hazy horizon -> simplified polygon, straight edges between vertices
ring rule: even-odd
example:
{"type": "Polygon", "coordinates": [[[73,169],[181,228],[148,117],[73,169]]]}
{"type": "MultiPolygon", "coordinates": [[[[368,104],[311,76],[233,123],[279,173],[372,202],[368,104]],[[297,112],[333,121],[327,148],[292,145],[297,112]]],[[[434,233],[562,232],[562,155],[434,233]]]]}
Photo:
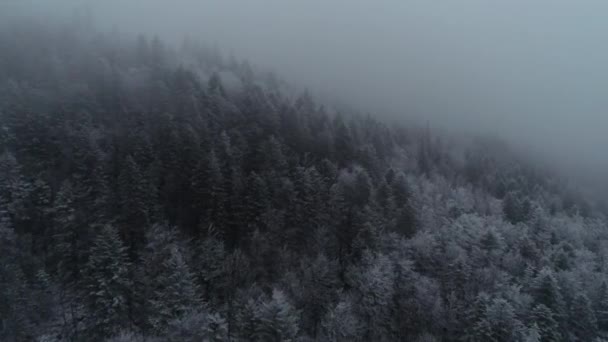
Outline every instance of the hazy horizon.
{"type": "Polygon", "coordinates": [[[603,91],[608,84],[608,69],[602,67],[608,57],[608,50],[599,44],[608,33],[608,25],[602,15],[608,8],[608,4],[598,1],[513,1],[506,3],[491,3],[479,0],[436,3],[419,0],[397,1],[308,1],[288,2],[276,0],[260,1],[202,1],[180,0],[169,3],[162,1],[104,1],[68,0],[52,3],[32,0],[6,4],[19,11],[30,11],[45,18],[55,15],[68,16],[76,9],[89,8],[99,28],[157,35],[176,42],[187,36],[218,44],[224,52],[243,58],[260,67],[275,70],[290,83],[310,89],[313,93],[333,98],[373,114],[390,118],[419,118],[441,127],[502,137],[514,144],[546,155],[567,166],[583,163],[587,167],[608,167],[608,156],[599,148],[608,144],[608,115],[604,113],[608,100],[603,91]]]}

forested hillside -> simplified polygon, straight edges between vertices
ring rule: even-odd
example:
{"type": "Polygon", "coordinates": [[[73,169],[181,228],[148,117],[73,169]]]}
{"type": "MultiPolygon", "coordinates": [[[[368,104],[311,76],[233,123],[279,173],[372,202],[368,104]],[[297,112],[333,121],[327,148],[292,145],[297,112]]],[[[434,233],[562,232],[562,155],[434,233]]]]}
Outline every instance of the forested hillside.
{"type": "Polygon", "coordinates": [[[0,31],[0,341],[453,341],[601,341],[608,333],[608,228],[601,210],[556,176],[519,157],[501,144],[484,139],[456,145],[430,128],[390,126],[370,116],[340,111],[318,103],[306,93],[294,96],[278,78],[188,40],[175,49],[154,38],[97,32],[85,23],[60,27],[17,26],[0,31]]]}

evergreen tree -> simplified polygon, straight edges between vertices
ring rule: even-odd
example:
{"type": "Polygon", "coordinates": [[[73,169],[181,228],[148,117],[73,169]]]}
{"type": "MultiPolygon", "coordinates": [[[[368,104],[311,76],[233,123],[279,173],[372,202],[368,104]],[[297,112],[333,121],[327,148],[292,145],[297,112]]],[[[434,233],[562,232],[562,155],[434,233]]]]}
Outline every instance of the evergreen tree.
{"type": "Polygon", "coordinates": [[[333,123],[335,130],[334,145],[335,155],[339,165],[342,166],[346,166],[348,162],[352,160],[354,154],[352,136],[344,122],[342,117],[338,115],[334,119],[333,123]]]}
{"type": "Polygon", "coordinates": [[[299,314],[290,304],[281,291],[274,289],[269,300],[261,302],[254,312],[254,329],[251,338],[254,341],[295,341],[298,335],[299,329],[299,314]]]}
{"type": "Polygon", "coordinates": [[[197,205],[202,211],[203,218],[200,223],[205,227],[211,225],[222,227],[226,224],[226,213],[225,213],[227,197],[224,178],[219,160],[214,150],[211,150],[206,160],[200,162],[194,174],[196,178],[193,181],[194,191],[197,205]]]}
{"type": "Polygon", "coordinates": [[[147,234],[148,243],[146,247],[146,253],[144,257],[145,279],[147,289],[146,302],[146,311],[150,327],[156,332],[161,334],[165,332],[170,321],[179,317],[201,304],[199,291],[189,267],[185,261],[179,245],[175,231],[165,225],[155,225],[147,234]]]}
{"type": "Polygon", "coordinates": [[[284,175],[287,171],[288,167],[288,163],[284,153],[282,143],[273,135],[271,135],[266,142],[265,153],[264,157],[265,161],[263,169],[266,170],[272,170],[280,176],[284,175]]]}
{"type": "Polygon", "coordinates": [[[362,269],[352,272],[354,276],[352,280],[353,286],[357,294],[357,304],[356,311],[365,327],[364,332],[364,338],[368,340],[382,340],[391,339],[390,322],[390,315],[391,303],[394,293],[394,271],[392,263],[387,257],[382,255],[374,256],[369,253],[365,253],[362,262],[363,266],[362,269]]]}
{"type": "Polygon", "coordinates": [[[602,282],[598,298],[595,304],[596,309],[595,309],[598,327],[602,331],[608,331],[608,285],[606,282],[602,282]]]}
{"type": "Polygon", "coordinates": [[[0,321],[2,328],[0,331],[0,338],[8,340],[25,340],[32,338],[31,333],[34,327],[28,315],[29,307],[27,283],[18,259],[20,253],[16,236],[14,231],[7,219],[0,219],[0,245],[3,251],[0,255],[0,321]]]}
{"type": "Polygon", "coordinates": [[[505,197],[503,201],[503,210],[505,217],[505,219],[514,224],[528,220],[531,216],[532,210],[530,202],[528,198],[522,198],[520,193],[510,192],[505,197]]]}
{"type": "Polygon", "coordinates": [[[197,278],[201,287],[204,297],[207,302],[215,302],[221,300],[222,293],[222,289],[227,280],[226,277],[226,271],[224,267],[224,261],[226,257],[226,252],[223,241],[217,237],[215,230],[211,227],[206,238],[201,241],[194,249],[195,253],[193,265],[193,272],[197,278]]]}
{"type": "Polygon", "coordinates": [[[72,185],[70,181],[65,181],[62,185],[57,195],[52,208],[53,218],[53,226],[52,235],[49,240],[52,241],[52,247],[49,253],[49,262],[52,269],[57,271],[59,277],[64,283],[73,285],[81,279],[80,272],[85,263],[83,241],[82,234],[85,233],[78,221],[74,201],[74,194],[72,185]]]}
{"type": "Polygon", "coordinates": [[[84,296],[89,314],[87,316],[88,335],[93,339],[97,339],[112,336],[122,329],[128,322],[128,299],[131,285],[128,274],[130,266],[125,248],[116,230],[111,226],[104,226],[99,232],[91,248],[90,256],[85,268],[85,276],[84,280],[85,290],[84,296]]]}
{"type": "Polygon", "coordinates": [[[523,342],[541,342],[541,337],[539,329],[536,323],[534,323],[531,327],[527,329],[523,338],[523,342]]]}
{"type": "Polygon", "coordinates": [[[30,286],[30,297],[32,310],[31,315],[34,319],[34,323],[38,328],[36,331],[37,333],[44,332],[53,322],[55,318],[56,300],[56,287],[47,273],[42,269],[37,272],[30,286]]]}
{"type": "Polygon", "coordinates": [[[520,333],[522,329],[522,324],[516,317],[513,307],[505,299],[494,299],[491,304],[487,307],[484,319],[481,324],[488,327],[488,333],[487,340],[494,341],[515,341],[520,339],[520,333]]]}
{"type": "Polygon", "coordinates": [[[226,95],[221,79],[218,73],[217,72],[213,72],[208,82],[208,93],[212,95],[217,96],[225,97],[226,95]]]}
{"type": "Polygon", "coordinates": [[[596,317],[590,302],[586,295],[580,294],[575,297],[570,313],[571,315],[571,321],[572,333],[577,337],[579,341],[589,341],[596,337],[598,328],[596,317]]]}
{"type": "Polygon", "coordinates": [[[253,171],[248,177],[246,181],[247,186],[244,191],[243,198],[244,220],[243,224],[255,228],[260,228],[262,224],[262,216],[270,206],[270,197],[265,180],[253,171]]]}
{"type": "Polygon", "coordinates": [[[348,298],[345,298],[327,312],[322,321],[322,335],[324,339],[334,342],[344,342],[361,340],[363,332],[361,331],[363,326],[354,312],[354,308],[355,304],[348,298]]]}
{"type": "Polygon", "coordinates": [[[5,151],[0,156],[0,209],[3,216],[14,215],[22,206],[28,190],[27,185],[22,178],[21,167],[13,154],[5,151]]]}
{"type": "Polygon", "coordinates": [[[541,337],[541,342],[553,342],[562,341],[562,337],[558,323],[555,318],[555,316],[551,309],[546,306],[542,304],[538,304],[533,308],[532,312],[532,316],[533,320],[537,326],[541,337]]]}
{"type": "Polygon", "coordinates": [[[462,337],[463,341],[478,341],[488,337],[490,333],[488,324],[484,320],[486,316],[487,309],[491,302],[490,297],[485,293],[479,293],[470,307],[468,307],[464,314],[463,320],[465,325],[469,327],[464,333],[462,337]]]}
{"type": "Polygon", "coordinates": [[[557,316],[559,321],[564,309],[563,299],[558,285],[552,271],[545,267],[537,276],[532,285],[532,293],[536,303],[541,304],[550,309],[557,316]]]}
{"type": "Polygon", "coordinates": [[[125,161],[123,168],[118,180],[119,192],[119,202],[120,222],[122,227],[121,232],[129,248],[129,254],[133,258],[141,247],[144,240],[144,230],[150,221],[150,213],[151,207],[150,203],[155,197],[141,170],[133,158],[130,155],[125,161]]]}
{"type": "Polygon", "coordinates": [[[176,319],[170,322],[166,338],[168,341],[177,342],[194,342],[203,341],[218,342],[228,340],[227,327],[226,322],[220,315],[209,312],[206,310],[188,312],[176,319]]]}
{"type": "Polygon", "coordinates": [[[320,255],[313,259],[306,259],[301,262],[299,273],[297,277],[299,283],[294,286],[292,297],[296,299],[297,307],[302,309],[302,328],[307,329],[311,337],[317,337],[320,329],[321,320],[336,297],[337,281],[335,270],[337,266],[334,262],[328,260],[324,255],[320,255]]]}
{"type": "Polygon", "coordinates": [[[32,240],[32,248],[38,250],[45,250],[46,237],[48,236],[48,222],[50,221],[51,205],[51,197],[52,191],[48,183],[41,177],[36,177],[34,181],[28,186],[26,195],[23,199],[21,206],[14,216],[14,222],[16,231],[30,235],[32,240]]]}

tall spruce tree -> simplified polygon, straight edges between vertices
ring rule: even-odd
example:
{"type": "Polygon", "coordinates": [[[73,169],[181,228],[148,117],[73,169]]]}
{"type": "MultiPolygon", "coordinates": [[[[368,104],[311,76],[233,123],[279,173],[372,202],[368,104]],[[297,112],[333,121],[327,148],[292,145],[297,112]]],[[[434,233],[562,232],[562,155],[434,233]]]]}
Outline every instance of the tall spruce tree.
{"type": "Polygon", "coordinates": [[[147,234],[148,241],[144,257],[146,295],[145,300],[146,313],[149,326],[158,334],[165,333],[170,321],[180,317],[185,313],[201,305],[200,294],[194,278],[184,257],[175,231],[170,227],[163,225],[155,225],[147,234]]]}
{"type": "Polygon", "coordinates": [[[128,302],[130,294],[131,285],[128,274],[131,266],[128,258],[126,249],[117,231],[114,227],[107,225],[100,229],[91,249],[89,258],[84,271],[84,301],[87,307],[87,334],[92,339],[100,339],[114,335],[128,325],[128,302]]]}

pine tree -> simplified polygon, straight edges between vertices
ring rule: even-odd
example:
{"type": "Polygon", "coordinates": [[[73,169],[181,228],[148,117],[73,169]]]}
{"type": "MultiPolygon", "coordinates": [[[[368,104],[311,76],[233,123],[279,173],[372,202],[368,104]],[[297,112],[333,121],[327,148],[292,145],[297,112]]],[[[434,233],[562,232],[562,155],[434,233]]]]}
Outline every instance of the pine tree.
{"type": "Polygon", "coordinates": [[[555,318],[555,316],[551,309],[546,306],[542,304],[538,304],[533,308],[532,313],[532,318],[534,322],[538,327],[542,342],[555,342],[562,341],[562,337],[558,323],[555,318]]]}
{"type": "Polygon", "coordinates": [[[28,186],[27,194],[22,203],[21,210],[17,211],[13,221],[15,229],[18,233],[22,233],[31,234],[32,242],[32,248],[38,250],[45,250],[46,239],[48,232],[48,222],[50,221],[51,203],[51,197],[52,191],[48,183],[41,177],[36,177],[34,181],[28,186]]]}
{"type": "Polygon", "coordinates": [[[387,175],[387,179],[390,179],[389,184],[391,187],[391,194],[392,192],[394,202],[397,207],[402,207],[406,205],[409,201],[411,196],[411,192],[405,174],[401,172],[397,173],[398,174],[391,173],[387,175]]]}
{"type": "Polygon", "coordinates": [[[365,170],[356,169],[351,172],[345,170],[338,178],[337,183],[331,187],[330,202],[331,209],[332,223],[335,227],[334,231],[336,236],[338,261],[341,268],[341,273],[343,273],[348,262],[350,262],[353,255],[353,242],[359,232],[371,218],[365,214],[368,204],[372,197],[373,190],[369,176],[365,170]]]}
{"type": "Polygon", "coordinates": [[[563,299],[558,285],[552,271],[545,267],[537,276],[532,285],[532,294],[537,304],[542,304],[551,310],[558,318],[562,315],[564,308],[563,299]]]}
{"type": "Polygon", "coordinates": [[[205,160],[199,163],[194,174],[196,178],[193,181],[194,190],[197,207],[201,209],[203,217],[200,223],[205,227],[212,225],[219,227],[223,227],[226,222],[226,206],[227,196],[224,178],[222,171],[220,162],[215,151],[211,150],[207,155],[205,160]]]}
{"type": "Polygon", "coordinates": [[[128,323],[128,300],[131,285],[128,274],[130,265],[125,248],[115,228],[109,225],[101,228],[91,248],[90,256],[85,268],[85,276],[84,280],[85,288],[84,299],[89,313],[87,321],[89,338],[97,339],[112,336],[128,323]]]}
{"type": "Polygon", "coordinates": [[[515,311],[509,302],[503,299],[494,299],[491,304],[487,307],[483,325],[487,324],[489,331],[488,340],[500,342],[501,341],[507,342],[510,341],[515,341],[519,339],[522,326],[521,322],[516,317],[515,311]]]}
{"type": "Polygon", "coordinates": [[[223,267],[225,274],[225,282],[222,284],[223,288],[223,297],[227,307],[226,318],[228,325],[229,334],[233,334],[235,325],[239,325],[236,321],[236,310],[235,305],[238,289],[242,288],[251,282],[253,278],[251,275],[251,265],[248,257],[239,249],[234,249],[232,253],[228,254],[224,261],[223,267]]]}
{"type": "Polygon", "coordinates": [[[0,338],[8,340],[26,340],[32,338],[31,333],[34,327],[29,316],[30,309],[28,300],[29,295],[25,277],[18,258],[20,253],[18,245],[17,237],[13,228],[6,218],[0,217],[0,246],[2,246],[2,253],[0,253],[0,327],[0,338]]]}
{"type": "Polygon", "coordinates": [[[208,90],[207,88],[208,93],[214,96],[218,96],[225,97],[226,93],[222,84],[222,80],[217,72],[213,72],[208,82],[208,90]]]}
{"type": "Polygon", "coordinates": [[[394,230],[402,235],[407,238],[413,237],[416,233],[418,228],[417,226],[417,222],[413,208],[408,204],[397,210],[394,230]]]}
{"type": "Polygon", "coordinates": [[[0,156],[0,208],[2,216],[14,215],[21,207],[24,199],[27,193],[27,188],[21,173],[21,167],[13,154],[5,151],[0,156]]]}
{"type": "Polygon", "coordinates": [[[155,225],[147,234],[148,242],[144,259],[145,274],[147,291],[146,300],[148,322],[153,331],[160,334],[165,332],[170,321],[197,307],[201,304],[199,291],[189,267],[185,261],[174,230],[164,225],[155,225]]]}
{"type": "Polygon", "coordinates": [[[261,302],[259,307],[257,307],[254,316],[255,322],[253,334],[251,337],[253,341],[295,341],[298,335],[299,329],[299,313],[291,305],[280,290],[273,290],[271,298],[269,300],[261,302]]]}
{"type": "Polygon", "coordinates": [[[243,196],[243,200],[244,220],[243,225],[247,225],[253,228],[260,228],[262,224],[262,216],[269,207],[270,205],[270,200],[267,185],[264,179],[254,172],[252,172],[248,177],[246,181],[247,186],[245,188],[243,196]]]}
{"type": "Polygon", "coordinates": [[[571,325],[573,334],[577,337],[579,341],[589,341],[596,337],[598,328],[595,314],[592,308],[591,303],[585,294],[578,294],[574,300],[570,313],[571,317],[571,325]]]}
{"type": "Polygon", "coordinates": [[[193,272],[197,278],[202,290],[204,297],[207,302],[215,302],[221,300],[223,286],[226,281],[226,271],[223,264],[226,257],[226,253],[223,241],[219,239],[212,226],[210,228],[207,237],[202,240],[195,248],[195,253],[193,265],[193,272]]]}
{"type": "Polygon", "coordinates": [[[530,201],[526,196],[522,198],[522,194],[517,192],[509,192],[503,200],[503,212],[506,220],[514,224],[528,220],[532,214],[532,210],[531,206],[530,201]]]}
{"type": "Polygon", "coordinates": [[[151,202],[155,199],[154,193],[147,181],[144,174],[133,158],[130,155],[126,160],[118,179],[119,193],[119,206],[120,217],[119,221],[122,227],[121,232],[129,248],[129,254],[133,259],[144,240],[144,230],[150,221],[151,202]]]}
{"type": "Polygon", "coordinates": [[[158,278],[154,280],[153,284],[155,291],[154,295],[150,300],[152,316],[151,321],[152,325],[158,330],[162,331],[170,319],[178,318],[193,307],[196,307],[199,302],[198,297],[197,288],[188,267],[181,254],[176,247],[172,247],[169,259],[163,262],[161,266],[162,270],[158,278]]]}
{"type": "Polygon", "coordinates": [[[84,265],[83,246],[82,227],[77,220],[74,200],[74,194],[71,182],[66,180],[62,185],[57,195],[52,207],[53,224],[52,235],[50,239],[52,248],[49,252],[49,263],[52,270],[56,270],[60,279],[65,284],[74,284],[80,280],[80,271],[84,265]]]}
{"type": "Polygon", "coordinates": [[[197,342],[201,341],[218,342],[228,340],[227,327],[225,319],[218,314],[211,313],[206,310],[199,310],[197,311],[191,311],[186,313],[180,317],[170,322],[166,336],[166,340],[173,342],[197,342]]]}
{"type": "Polygon", "coordinates": [[[604,332],[608,332],[608,285],[606,282],[602,282],[600,289],[600,293],[598,299],[596,303],[596,316],[599,330],[604,332]]]}
{"type": "Polygon", "coordinates": [[[530,327],[528,328],[523,337],[523,341],[521,342],[540,342],[542,341],[540,333],[540,329],[539,329],[537,324],[535,323],[530,327]]]}
{"type": "Polygon", "coordinates": [[[333,125],[335,130],[334,143],[335,158],[338,160],[338,165],[342,166],[346,166],[352,159],[354,154],[353,145],[353,138],[342,117],[338,115],[334,119],[333,125]]]}
{"type": "Polygon", "coordinates": [[[297,275],[298,283],[292,290],[293,296],[296,300],[297,307],[302,309],[302,329],[308,330],[311,336],[317,338],[322,318],[336,297],[337,283],[336,270],[337,266],[335,261],[330,261],[322,254],[313,259],[306,259],[301,262],[299,274],[297,275]]]}
{"type": "Polygon", "coordinates": [[[411,195],[407,179],[403,173],[400,172],[395,175],[391,173],[388,178],[392,181],[386,186],[390,186],[389,198],[386,200],[389,207],[394,206],[395,210],[390,212],[390,216],[397,217],[394,221],[394,230],[402,234],[406,237],[411,237],[417,232],[417,221],[415,211],[411,202],[411,195]]]}
{"type": "Polygon", "coordinates": [[[280,176],[284,175],[287,171],[288,167],[288,163],[284,153],[282,143],[272,134],[268,139],[265,145],[265,156],[264,154],[265,161],[263,169],[266,170],[271,170],[275,172],[280,176]]]}
{"type": "Polygon", "coordinates": [[[112,223],[114,218],[113,213],[113,208],[111,204],[112,194],[110,188],[110,184],[105,162],[100,151],[96,151],[96,161],[92,168],[90,174],[83,178],[78,187],[78,191],[76,197],[78,203],[79,217],[86,225],[101,224],[107,224],[112,223]]]}
{"type": "Polygon", "coordinates": [[[356,311],[361,321],[365,326],[364,333],[365,339],[370,340],[382,340],[391,339],[390,322],[391,306],[395,288],[394,287],[395,275],[393,265],[389,258],[383,255],[379,255],[375,256],[368,252],[363,255],[361,269],[351,269],[350,274],[352,274],[350,282],[352,283],[357,295],[356,299],[357,303],[356,311]]]}
{"type": "Polygon", "coordinates": [[[428,318],[432,316],[432,312],[427,312],[425,306],[421,305],[418,300],[419,292],[417,285],[420,275],[413,271],[413,264],[408,260],[395,260],[395,280],[394,287],[395,294],[393,298],[391,308],[392,328],[395,333],[395,339],[402,340],[423,332],[429,328],[429,322],[428,318]]]}
{"type": "Polygon", "coordinates": [[[474,302],[471,304],[463,314],[463,321],[465,326],[469,327],[464,333],[461,340],[470,342],[477,341],[483,336],[487,336],[487,326],[482,323],[486,315],[487,308],[490,303],[490,298],[487,294],[482,292],[477,295],[474,302]]]}
{"type": "Polygon", "coordinates": [[[363,332],[361,331],[363,327],[361,323],[354,312],[356,306],[350,298],[344,298],[327,312],[322,321],[322,331],[321,335],[328,341],[337,342],[344,342],[361,340],[363,332]]]}

